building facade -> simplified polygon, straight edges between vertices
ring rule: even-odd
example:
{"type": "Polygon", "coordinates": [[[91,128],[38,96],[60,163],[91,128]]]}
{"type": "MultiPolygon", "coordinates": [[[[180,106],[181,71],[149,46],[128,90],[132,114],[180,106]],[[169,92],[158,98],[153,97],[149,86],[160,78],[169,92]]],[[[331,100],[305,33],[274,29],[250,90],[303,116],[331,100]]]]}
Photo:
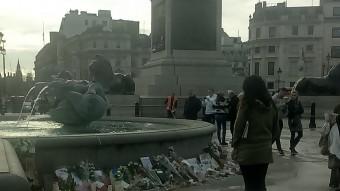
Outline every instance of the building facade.
{"type": "Polygon", "coordinates": [[[247,52],[247,48],[246,43],[241,42],[241,37],[231,37],[226,33],[225,33],[222,28],[221,41],[221,50],[226,63],[230,64],[231,62],[233,75],[241,76],[245,76],[248,75],[248,68],[247,61],[248,63],[247,52]]]}
{"type": "Polygon", "coordinates": [[[274,90],[284,86],[287,87],[292,87],[299,78],[304,77],[320,77],[326,75],[333,65],[340,63],[340,28],[339,15],[340,17],[340,2],[335,0],[321,0],[320,6],[306,7],[287,7],[285,3],[279,3],[275,5],[269,5],[265,2],[260,2],[255,5],[255,13],[251,16],[249,21],[248,62],[250,74],[260,75],[266,80],[268,89],[274,90]]]}
{"type": "Polygon", "coordinates": [[[70,71],[75,79],[80,79],[87,80],[89,72],[88,67],[95,55],[102,55],[110,61],[114,72],[128,74],[134,77],[138,74],[139,68],[149,60],[151,51],[150,46],[150,38],[146,35],[139,34],[139,22],[123,20],[112,20],[110,11],[102,10],[98,10],[98,15],[85,12],[79,14],[77,10],[71,10],[62,20],[59,32],[50,32],[50,41],[36,56],[35,66],[36,80],[41,81],[49,80],[51,75],[55,74],[62,70],[66,70],[70,71]]]}

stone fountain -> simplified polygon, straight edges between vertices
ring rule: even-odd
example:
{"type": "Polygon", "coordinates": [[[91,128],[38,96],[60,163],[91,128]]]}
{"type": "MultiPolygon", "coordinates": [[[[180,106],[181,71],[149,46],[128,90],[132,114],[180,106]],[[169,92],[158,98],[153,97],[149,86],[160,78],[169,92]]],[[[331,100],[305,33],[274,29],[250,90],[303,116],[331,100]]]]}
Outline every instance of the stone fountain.
{"type": "MultiPolygon", "coordinates": [[[[90,67],[92,81],[81,81],[69,80],[68,75],[63,74],[56,77],[54,81],[46,83],[38,83],[35,89],[44,90],[39,92],[39,96],[45,96],[50,108],[47,116],[31,117],[28,126],[26,121],[20,122],[17,126],[15,121],[8,120],[0,121],[0,137],[14,144],[24,141],[28,141],[34,145],[35,154],[34,155],[36,167],[40,181],[44,182],[46,191],[51,189],[50,183],[53,178],[54,170],[64,165],[73,165],[85,160],[92,162],[101,168],[111,168],[132,161],[137,161],[140,157],[155,155],[166,152],[169,146],[173,146],[179,155],[188,158],[196,156],[210,143],[215,128],[210,124],[198,121],[176,120],[148,118],[116,117],[103,117],[107,108],[105,92],[115,91],[119,87],[127,87],[119,92],[131,93],[134,86],[130,80],[111,72],[99,75],[103,67],[107,67],[105,71],[109,71],[108,61],[101,57],[97,57],[90,67]]],[[[0,177],[0,185],[7,180],[0,177]]]]}

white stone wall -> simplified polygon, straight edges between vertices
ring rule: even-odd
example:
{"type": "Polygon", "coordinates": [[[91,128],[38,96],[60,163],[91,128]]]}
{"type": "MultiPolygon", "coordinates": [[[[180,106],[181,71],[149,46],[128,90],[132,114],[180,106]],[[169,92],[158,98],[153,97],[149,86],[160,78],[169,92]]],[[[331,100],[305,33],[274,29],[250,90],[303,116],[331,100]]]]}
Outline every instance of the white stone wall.
{"type": "MultiPolygon", "coordinates": [[[[257,19],[257,17],[250,19],[249,26],[250,38],[248,42],[248,46],[250,49],[248,57],[248,62],[250,66],[250,74],[255,74],[255,63],[258,62],[260,64],[259,73],[267,82],[271,82],[275,85],[273,90],[284,86],[289,87],[297,80],[302,77],[308,77],[315,76],[320,77],[322,74],[322,69],[324,53],[324,27],[322,14],[316,12],[312,19],[308,19],[301,14],[299,19],[295,20],[289,19],[289,15],[280,15],[277,20],[271,20],[267,19],[261,20],[257,19]],[[268,62],[275,62],[274,73],[273,75],[268,75],[268,62]],[[275,37],[269,37],[269,27],[276,27],[276,33],[275,37]],[[292,35],[292,28],[294,25],[298,25],[298,35],[292,35]],[[308,27],[313,25],[314,29],[313,35],[308,34],[308,27]],[[275,46],[275,53],[268,52],[269,46],[275,46]],[[261,33],[260,37],[256,37],[256,29],[260,27],[261,33]],[[256,55],[255,50],[256,46],[260,48],[260,53],[256,55]],[[278,74],[277,72],[280,67],[282,73],[278,74]],[[310,49],[311,45],[314,48],[310,49]]],[[[256,11],[264,11],[268,8],[260,8],[256,11]]],[[[280,7],[281,11],[289,8],[280,7]]],[[[315,11],[315,8],[306,11],[315,11]]]]}
{"type": "Polygon", "coordinates": [[[77,10],[73,11],[70,11],[70,13],[66,14],[63,19],[61,24],[60,31],[67,38],[74,37],[72,36],[78,35],[86,31],[88,29],[87,28],[99,25],[103,25],[105,21],[108,24],[102,28],[105,30],[110,31],[112,25],[112,21],[111,14],[109,11],[98,10],[98,16],[97,14],[93,14],[82,11],[79,14],[77,10]]]}
{"type": "MultiPolygon", "coordinates": [[[[329,53],[331,56],[331,47],[334,46],[340,46],[340,38],[333,38],[332,35],[332,29],[335,27],[340,27],[340,17],[338,16],[333,16],[333,8],[336,7],[340,7],[340,2],[338,1],[326,1],[323,3],[324,23],[323,27],[324,29],[324,38],[323,45],[324,49],[323,56],[323,62],[326,68],[328,67],[328,63],[327,56],[329,53]]],[[[329,61],[329,68],[330,68],[335,65],[340,64],[340,59],[338,58],[331,58],[329,61]]]]}

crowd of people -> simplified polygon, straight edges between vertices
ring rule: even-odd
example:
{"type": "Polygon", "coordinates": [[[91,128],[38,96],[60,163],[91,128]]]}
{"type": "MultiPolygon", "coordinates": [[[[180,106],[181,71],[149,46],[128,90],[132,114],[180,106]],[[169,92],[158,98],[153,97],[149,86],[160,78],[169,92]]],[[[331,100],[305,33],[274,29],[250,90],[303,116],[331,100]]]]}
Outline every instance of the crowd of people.
{"type": "MultiPolygon", "coordinates": [[[[230,131],[232,138],[230,143],[233,148],[232,159],[239,163],[244,181],[246,191],[266,191],[265,179],[269,163],[273,163],[272,149],[272,145],[275,141],[278,152],[281,156],[285,155],[281,145],[281,133],[284,125],[283,120],[287,118],[290,135],[290,154],[293,156],[297,155],[296,147],[303,136],[303,126],[301,121],[301,117],[304,112],[303,106],[296,91],[285,88],[280,88],[272,97],[267,89],[264,80],[258,76],[251,76],[246,78],[243,84],[243,91],[238,95],[231,90],[216,92],[212,89],[208,90],[208,95],[200,100],[195,94],[191,92],[184,105],[184,118],[190,120],[198,120],[198,114],[202,109],[203,115],[202,120],[209,123],[216,125],[218,142],[222,145],[227,145],[226,135],[227,129],[227,122],[230,123],[230,131]]],[[[327,131],[323,133],[326,138],[325,143],[329,160],[328,166],[331,170],[330,182],[329,185],[332,190],[340,190],[340,105],[337,105],[332,113],[326,118],[327,131]]],[[[177,106],[177,99],[174,94],[167,98],[165,102],[169,118],[175,118],[175,113],[177,106]]]]}

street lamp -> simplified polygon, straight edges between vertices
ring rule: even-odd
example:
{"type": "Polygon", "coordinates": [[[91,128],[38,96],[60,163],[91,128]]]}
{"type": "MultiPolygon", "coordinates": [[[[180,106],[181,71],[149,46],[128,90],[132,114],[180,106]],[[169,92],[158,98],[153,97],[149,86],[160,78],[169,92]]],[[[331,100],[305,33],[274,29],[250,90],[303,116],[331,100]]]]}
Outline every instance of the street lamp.
{"type": "Polygon", "coordinates": [[[328,55],[326,56],[327,60],[327,65],[326,72],[327,76],[330,68],[330,64],[331,56],[328,52],[328,55]]]}
{"type": "Polygon", "coordinates": [[[278,91],[280,88],[280,76],[282,72],[281,68],[279,67],[277,72],[278,78],[278,91]]]}
{"type": "Polygon", "coordinates": [[[6,41],[3,38],[4,35],[1,31],[0,34],[0,54],[2,54],[3,58],[3,101],[2,99],[3,103],[3,107],[1,112],[2,114],[5,112],[6,104],[5,106],[6,102],[6,79],[5,62],[5,58],[6,52],[5,45],[6,41]]]}

